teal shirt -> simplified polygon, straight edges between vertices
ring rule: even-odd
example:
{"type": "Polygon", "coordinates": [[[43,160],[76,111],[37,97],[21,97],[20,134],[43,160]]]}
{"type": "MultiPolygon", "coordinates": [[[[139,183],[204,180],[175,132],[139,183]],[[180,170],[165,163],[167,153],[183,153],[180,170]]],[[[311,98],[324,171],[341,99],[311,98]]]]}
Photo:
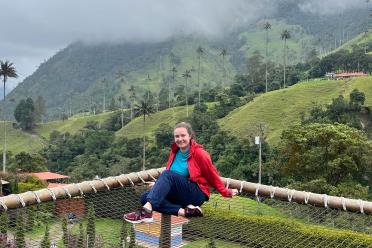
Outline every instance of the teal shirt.
{"type": "Polygon", "coordinates": [[[176,154],[171,165],[170,170],[175,172],[186,177],[189,177],[189,173],[188,169],[187,162],[186,163],[189,153],[189,149],[188,151],[184,153],[179,149],[176,154]]]}

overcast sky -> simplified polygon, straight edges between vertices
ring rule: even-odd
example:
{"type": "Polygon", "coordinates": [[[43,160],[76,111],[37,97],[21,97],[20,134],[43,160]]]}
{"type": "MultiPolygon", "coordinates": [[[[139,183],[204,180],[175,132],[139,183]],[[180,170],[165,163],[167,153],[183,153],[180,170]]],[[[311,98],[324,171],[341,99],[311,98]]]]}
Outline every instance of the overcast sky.
{"type": "Polygon", "coordinates": [[[265,16],[270,16],[281,1],[289,1],[298,4],[302,11],[323,14],[327,14],[344,9],[361,6],[365,0],[216,0],[89,0],[0,0],[0,20],[2,24],[0,36],[0,60],[8,60],[14,63],[20,78],[9,80],[9,88],[13,88],[26,77],[32,74],[41,63],[72,42],[79,40],[90,43],[113,42],[160,41],[181,33],[186,34],[197,33],[207,35],[217,35],[242,23],[249,23],[265,16]]]}

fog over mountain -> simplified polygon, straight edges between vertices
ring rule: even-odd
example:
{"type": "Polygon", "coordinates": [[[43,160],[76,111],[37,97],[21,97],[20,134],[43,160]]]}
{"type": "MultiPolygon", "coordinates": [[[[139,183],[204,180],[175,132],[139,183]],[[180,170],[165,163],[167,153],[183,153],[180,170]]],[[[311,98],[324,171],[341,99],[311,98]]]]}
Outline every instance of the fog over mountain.
{"type": "Polygon", "coordinates": [[[9,80],[8,89],[14,88],[16,84],[35,71],[40,63],[44,61],[74,41],[81,41],[89,43],[112,42],[116,43],[129,42],[159,42],[174,36],[196,34],[210,36],[219,36],[241,25],[246,25],[264,17],[269,17],[274,14],[280,5],[289,3],[297,5],[300,10],[307,13],[317,13],[321,15],[338,13],[351,8],[365,8],[366,0],[300,0],[283,0],[279,1],[261,0],[221,0],[217,1],[211,0],[190,0],[186,1],[174,0],[162,0],[158,1],[144,0],[115,0],[109,1],[87,0],[75,1],[71,0],[59,1],[27,0],[16,0],[12,1],[2,1],[1,8],[0,22],[9,24],[3,26],[0,41],[0,59],[13,61],[20,78],[9,80]]]}
{"type": "Polygon", "coordinates": [[[323,15],[340,13],[340,12],[352,9],[365,8],[369,4],[368,1],[364,0],[325,0],[327,1],[321,0],[307,0],[305,1],[301,1],[298,5],[301,11],[310,13],[315,14],[323,15]]]}

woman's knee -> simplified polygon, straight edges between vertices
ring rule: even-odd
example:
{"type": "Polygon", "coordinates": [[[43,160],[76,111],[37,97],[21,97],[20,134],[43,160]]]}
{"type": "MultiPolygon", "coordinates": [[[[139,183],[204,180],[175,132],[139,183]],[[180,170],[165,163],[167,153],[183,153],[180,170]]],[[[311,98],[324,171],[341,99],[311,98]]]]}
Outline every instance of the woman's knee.
{"type": "Polygon", "coordinates": [[[165,179],[165,178],[168,179],[174,178],[177,174],[174,172],[170,170],[166,170],[164,171],[160,174],[160,175],[158,180],[165,179]]]}
{"type": "Polygon", "coordinates": [[[166,170],[162,172],[160,176],[164,176],[162,177],[167,176],[173,175],[171,174],[174,173],[170,170],[166,170]]]}

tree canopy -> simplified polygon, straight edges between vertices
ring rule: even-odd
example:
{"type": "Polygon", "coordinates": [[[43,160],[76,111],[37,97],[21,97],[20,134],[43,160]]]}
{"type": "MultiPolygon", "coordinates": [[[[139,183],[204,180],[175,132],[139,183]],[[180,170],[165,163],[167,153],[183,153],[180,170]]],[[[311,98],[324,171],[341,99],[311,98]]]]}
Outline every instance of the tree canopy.
{"type": "Polygon", "coordinates": [[[363,132],[343,124],[330,124],[315,123],[303,126],[298,125],[285,130],[282,134],[281,141],[278,148],[279,152],[277,163],[279,170],[285,175],[296,181],[309,181],[317,179],[324,179],[329,185],[336,185],[342,182],[351,181],[356,181],[371,185],[372,179],[372,144],[363,132]]]}

